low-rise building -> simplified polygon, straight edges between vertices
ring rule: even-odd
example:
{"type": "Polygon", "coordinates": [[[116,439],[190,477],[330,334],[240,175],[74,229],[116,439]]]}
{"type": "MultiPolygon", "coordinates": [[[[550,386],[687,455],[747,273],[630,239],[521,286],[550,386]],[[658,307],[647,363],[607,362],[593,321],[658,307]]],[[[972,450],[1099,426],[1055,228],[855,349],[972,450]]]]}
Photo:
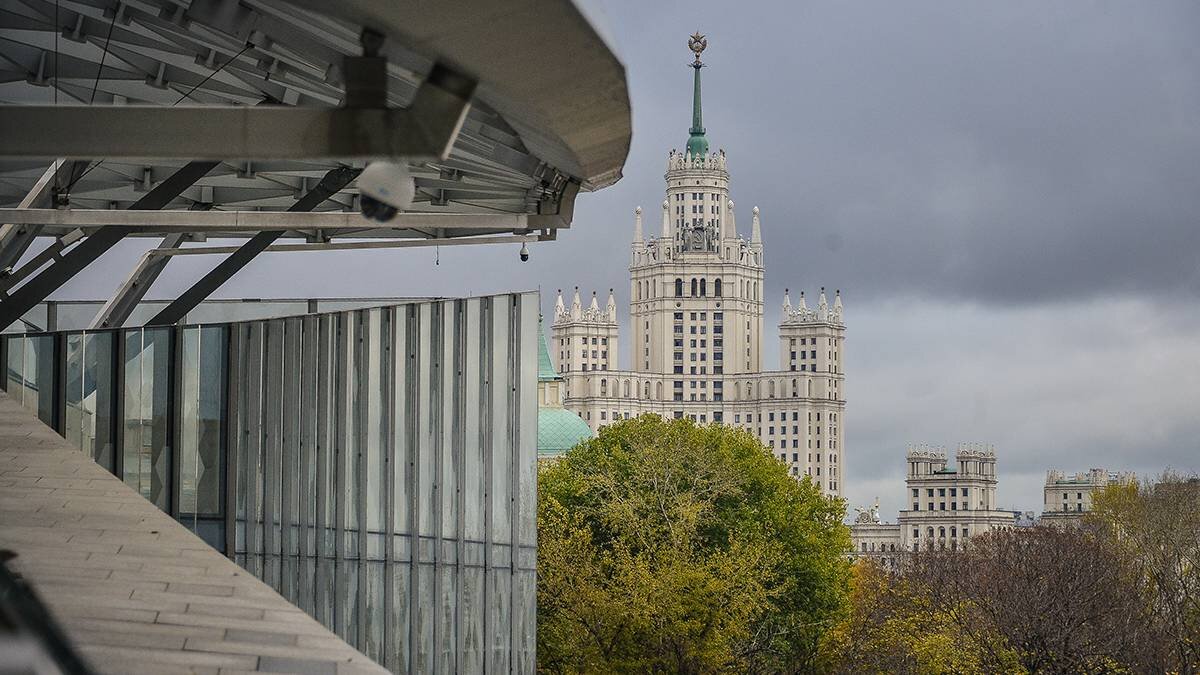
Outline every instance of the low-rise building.
{"type": "Polygon", "coordinates": [[[852,548],[851,559],[866,558],[874,560],[887,569],[895,569],[903,550],[900,540],[899,527],[897,523],[883,522],[880,517],[878,499],[870,509],[856,508],[858,514],[851,528],[852,548]]]}
{"type": "Polygon", "coordinates": [[[950,467],[944,449],[925,446],[910,446],[907,453],[908,468],[905,503],[911,507],[900,511],[899,518],[901,541],[905,550],[956,549],[967,545],[971,536],[977,536],[991,530],[1015,525],[1012,511],[999,509],[996,504],[997,475],[994,448],[978,444],[960,444],[956,451],[955,464],[950,467]]]}
{"type": "Polygon", "coordinates": [[[894,557],[892,551],[908,551],[965,548],[971,537],[996,529],[1015,526],[1017,519],[1013,512],[996,506],[997,473],[994,448],[978,444],[963,444],[957,448],[954,466],[950,466],[944,449],[925,446],[910,446],[906,452],[907,468],[905,504],[911,507],[901,510],[896,524],[880,522],[877,506],[870,510],[859,509],[860,516],[851,527],[852,557],[894,557]]]}
{"type": "Polygon", "coordinates": [[[1049,523],[1071,523],[1078,522],[1084,514],[1092,510],[1094,495],[1100,490],[1110,485],[1131,483],[1137,479],[1133,472],[1111,472],[1101,468],[1093,468],[1088,471],[1065,476],[1061,470],[1048,470],[1044,490],[1044,505],[1042,517],[1043,521],[1049,523]]]}

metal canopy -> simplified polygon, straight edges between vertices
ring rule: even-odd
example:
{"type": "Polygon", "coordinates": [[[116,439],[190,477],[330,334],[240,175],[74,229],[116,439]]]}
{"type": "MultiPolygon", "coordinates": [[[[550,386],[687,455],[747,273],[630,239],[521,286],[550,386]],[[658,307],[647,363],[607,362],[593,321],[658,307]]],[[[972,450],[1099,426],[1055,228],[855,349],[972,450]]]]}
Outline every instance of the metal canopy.
{"type": "Polygon", "coordinates": [[[120,227],[125,236],[187,235],[171,249],[187,249],[210,237],[250,238],[266,227],[313,245],[358,239],[514,241],[509,235],[550,239],[571,223],[575,193],[607,186],[620,178],[632,134],[624,66],[572,0],[464,0],[450,4],[409,0],[77,0],[0,0],[0,207],[23,208],[0,217],[0,257],[11,270],[34,237],[56,237],[56,252],[43,256],[52,267],[105,227],[120,227]],[[399,154],[410,166],[417,191],[411,211],[383,225],[359,217],[358,190],[352,182],[304,212],[283,215],[335,168],[361,169],[370,157],[399,154]],[[215,166],[144,219],[128,209],[182,167],[197,160],[215,160],[215,166]],[[354,60],[379,55],[379,101],[363,105],[354,60]],[[364,34],[382,37],[382,48],[368,52],[364,34]],[[437,143],[449,129],[449,148],[437,143]],[[46,166],[70,157],[55,171],[46,166]]]}

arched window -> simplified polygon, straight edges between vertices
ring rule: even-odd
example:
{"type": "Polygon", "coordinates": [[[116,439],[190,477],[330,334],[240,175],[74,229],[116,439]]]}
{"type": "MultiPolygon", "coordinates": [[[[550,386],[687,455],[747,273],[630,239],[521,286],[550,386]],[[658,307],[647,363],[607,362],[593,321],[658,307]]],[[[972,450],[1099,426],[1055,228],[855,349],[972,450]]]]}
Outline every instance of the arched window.
{"type": "Polygon", "coordinates": [[[769,398],[775,398],[776,392],[776,386],[774,380],[769,380],[769,398]]]}
{"type": "Polygon", "coordinates": [[[741,400],[741,388],[740,383],[735,382],[734,387],[734,400],[741,400]]]}
{"type": "Polygon", "coordinates": [[[945,527],[939,527],[939,538],[944,539],[946,535],[946,531],[945,527]]]}
{"type": "Polygon", "coordinates": [[[861,545],[861,549],[862,553],[867,551],[867,546],[866,542],[862,542],[861,545]]]}
{"type": "Polygon", "coordinates": [[[644,398],[648,401],[650,398],[651,390],[651,386],[649,382],[646,382],[644,388],[644,398]]]}
{"type": "Polygon", "coordinates": [[[700,297],[707,297],[707,280],[703,278],[700,281],[700,297]]]}
{"type": "Polygon", "coordinates": [[[600,379],[600,394],[602,397],[607,396],[607,379],[600,379]]]}
{"type": "Polygon", "coordinates": [[[760,299],[759,294],[759,286],[756,280],[753,285],[753,297],[752,299],[756,301],[760,299]]]}
{"type": "Polygon", "coordinates": [[[799,395],[798,379],[793,378],[792,383],[792,397],[798,397],[799,395]]]}
{"type": "Polygon", "coordinates": [[[807,380],[807,396],[810,397],[812,396],[812,382],[811,380],[807,380]]]}
{"type": "Polygon", "coordinates": [[[722,280],[718,277],[714,282],[714,297],[722,297],[722,290],[723,292],[722,284],[722,280]]]}
{"type": "Polygon", "coordinates": [[[695,278],[691,278],[691,297],[699,297],[698,288],[698,280],[695,278]]]}
{"type": "Polygon", "coordinates": [[[662,392],[662,382],[656,382],[655,400],[662,400],[663,395],[662,392]]]}
{"type": "Polygon", "coordinates": [[[623,391],[622,396],[626,398],[630,398],[630,383],[627,379],[623,383],[623,391]]]}
{"type": "Polygon", "coordinates": [[[950,535],[953,539],[957,537],[957,528],[953,526],[950,529],[950,535]]]}
{"type": "Polygon", "coordinates": [[[933,539],[934,535],[934,531],[932,527],[928,527],[927,530],[927,535],[929,539],[933,539]]]}
{"type": "Polygon", "coordinates": [[[683,297],[683,281],[680,277],[675,280],[675,297],[683,297]]]}

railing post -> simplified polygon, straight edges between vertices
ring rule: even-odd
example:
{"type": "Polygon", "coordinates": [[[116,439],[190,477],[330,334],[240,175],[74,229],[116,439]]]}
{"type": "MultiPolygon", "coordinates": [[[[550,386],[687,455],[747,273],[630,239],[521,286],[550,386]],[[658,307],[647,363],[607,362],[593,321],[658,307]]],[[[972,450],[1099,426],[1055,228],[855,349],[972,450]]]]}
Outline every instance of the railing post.
{"type": "Polygon", "coordinates": [[[61,436],[66,437],[66,386],[67,382],[66,349],[67,336],[65,332],[59,332],[51,333],[53,342],[53,379],[52,428],[61,436]]]}
{"type": "Polygon", "coordinates": [[[124,436],[125,432],[126,354],[126,330],[117,329],[112,332],[114,337],[112,346],[113,366],[112,428],[113,438],[113,473],[124,482],[124,436]]]}
{"type": "MultiPolygon", "coordinates": [[[[167,422],[168,456],[171,463],[171,483],[169,490],[168,506],[170,515],[177,520],[181,520],[182,516],[180,509],[181,500],[183,453],[182,442],[182,427],[183,379],[182,375],[183,363],[183,328],[174,324],[169,329],[169,358],[170,367],[167,374],[168,388],[167,422]]],[[[193,531],[195,526],[193,518],[193,531]]]]}

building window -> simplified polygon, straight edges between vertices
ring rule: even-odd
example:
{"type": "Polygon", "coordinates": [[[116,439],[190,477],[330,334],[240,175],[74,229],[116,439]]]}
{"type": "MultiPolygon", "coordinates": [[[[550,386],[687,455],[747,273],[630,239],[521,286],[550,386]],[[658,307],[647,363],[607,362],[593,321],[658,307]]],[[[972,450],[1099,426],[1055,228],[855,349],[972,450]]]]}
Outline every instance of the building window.
{"type": "Polygon", "coordinates": [[[675,297],[683,297],[683,281],[680,277],[675,280],[675,297]]]}

